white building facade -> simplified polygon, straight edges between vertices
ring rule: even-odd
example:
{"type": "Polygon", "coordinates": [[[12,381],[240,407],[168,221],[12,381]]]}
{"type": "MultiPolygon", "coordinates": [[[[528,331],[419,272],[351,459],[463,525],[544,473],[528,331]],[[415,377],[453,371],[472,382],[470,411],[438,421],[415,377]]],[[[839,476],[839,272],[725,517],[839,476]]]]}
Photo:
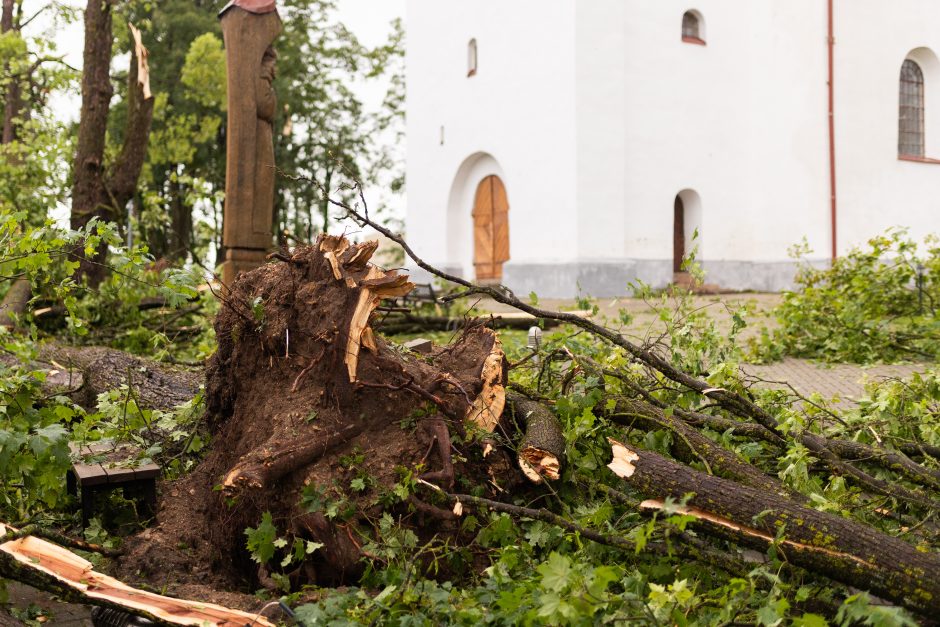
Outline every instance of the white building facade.
{"type": "Polygon", "coordinates": [[[819,263],[891,226],[907,226],[915,238],[940,229],[940,2],[932,0],[700,0],[693,5],[675,0],[509,0],[503,1],[409,0],[407,8],[407,236],[423,258],[467,278],[499,281],[521,294],[533,291],[544,297],[624,295],[634,279],[662,287],[675,279],[678,258],[695,246],[709,283],[732,289],[780,290],[790,286],[796,266],[787,249],[805,238],[819,263]],[[833,78],[830,106],[830,58],[833,78]]]}

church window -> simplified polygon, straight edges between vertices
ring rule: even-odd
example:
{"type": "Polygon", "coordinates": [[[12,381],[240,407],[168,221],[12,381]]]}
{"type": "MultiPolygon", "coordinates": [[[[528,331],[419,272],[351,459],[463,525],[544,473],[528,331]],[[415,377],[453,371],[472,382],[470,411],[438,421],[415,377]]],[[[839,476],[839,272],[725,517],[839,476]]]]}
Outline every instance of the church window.
{"type": "Polygon", "coordinates": [[[477,71],[477,43],[475,37],[468,42],[468,71],[467,76],[471,77],[475,75],[477,71]]]}
{"type": "Polygon", "coordinates": [[[911,157],[925,157],[925,139],[924,77],[920,66],[914,60],[908,59],[903,62],[901,70],[899,91],[900,97],[898,149],[899,155],[911,157]]]}
{"type": "Polygon", "coordinates": [[[703,28],[701,15],[694,11],[690,10],[683,13],[682,24],[682,42],[705,45],[703,28]]]}

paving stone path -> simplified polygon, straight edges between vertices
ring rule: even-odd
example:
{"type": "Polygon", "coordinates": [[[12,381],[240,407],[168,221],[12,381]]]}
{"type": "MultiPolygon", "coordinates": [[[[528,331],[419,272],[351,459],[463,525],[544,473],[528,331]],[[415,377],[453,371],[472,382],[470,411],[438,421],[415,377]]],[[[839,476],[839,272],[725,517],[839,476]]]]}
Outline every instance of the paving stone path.
{"type": "Polygon", "coordinates": [[[779,362],[762,365],[743,365],[742,370],[748,375],[768,381],[767,386],[785,388],[785,385],[768,383],[772,381],[789,383],[798,393],[804,396],[817,392],[827,399],[839,398],[841,404],[856,402],[865,395],[864,383],[885,379],[910,377],[914,372],[922,372],[932,366],[926,363],[894,365],[881,365],[866,367],[849,364],[821,364],[802,359],[787,358],[779,362]]]}

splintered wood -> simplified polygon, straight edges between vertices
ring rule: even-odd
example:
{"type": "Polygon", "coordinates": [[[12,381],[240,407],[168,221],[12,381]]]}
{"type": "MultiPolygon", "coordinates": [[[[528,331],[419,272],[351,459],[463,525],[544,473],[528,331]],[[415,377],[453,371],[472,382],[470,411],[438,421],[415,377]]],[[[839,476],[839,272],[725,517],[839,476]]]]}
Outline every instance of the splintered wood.
{"type": "MultiPolygon", "coordinates": [[[[26,536],[0,544],[0,551],[14,560],[22,567],[35,572],[37,580],[51,580],[70,589],[78,596],[144,612],[161,621],[182,625],[233,627],[247,624],[270,627],[274,625],[260,615],[230,609],[214,604],[171,598],[131,587],[114,578],[95,571],[91,563],[70,551],[48,541],[31,536],[26,536]]],[[[16,530],[0,522],[0,537],[16,530]]]]}
{"type": "Polygon", "coordinates": [[[367,350],[376,351],[376,346],[374,336],[369,321],[371,315],[382,299],[404,296],[414,288],[407,275],[399,274],[396,270],[386,271],[368,263],[378,246],[378,241],[372,240],[351,247],[345,237],[325,235],[320,242],[320,250],[331,265],[334,278],[338,281],[343,280],[350,289],[360,288],[356,306],[350,319],[345,359],[350,382],[356,382],[360,348],[364,345],[367,350]],[[366,271],[365,275],[358,282],[350,273],[366,271]]]}
{"type": "Polygon", "coordinates": [[[484,361],[481,372],[482,389],[473,402],[466,415],[466,420],[491,433],[498,423],[505,407],[505,388],[503,384],[503,370],[504,354],[499,339],[494,337],[494,342],[489,354],[484,361]]]}
{"type": "Polygon", "coordinates": [[[148,60],[149,54],[147,48],[143,45],[140,31],[134,25],[129,23],[128,25],[134,41],[134,53],[137,63],[137,80],[141,88],[144,99],[150,99],[152,95],[149,78],[149,67],[148,60]]]}
{"type": "Polygon", "coordinates": [[[635,471],[635,467],[633,463],[639,460],[639,456],[634,452],[621,443],[611,438],[607,438],[612,448],[613,460],[607,465],[618,477],[625,478],[631,477],[635,471]]]}
{"type": "Polygon", "coordinates": [[[518,462],[522,471],[528,479],[534,483],[540,483],[543,477],[552,480],[556,480],[560,478],[560,461],[556,456],[544,450],[534,447],[523,447],[519,452],[518,462]]]}

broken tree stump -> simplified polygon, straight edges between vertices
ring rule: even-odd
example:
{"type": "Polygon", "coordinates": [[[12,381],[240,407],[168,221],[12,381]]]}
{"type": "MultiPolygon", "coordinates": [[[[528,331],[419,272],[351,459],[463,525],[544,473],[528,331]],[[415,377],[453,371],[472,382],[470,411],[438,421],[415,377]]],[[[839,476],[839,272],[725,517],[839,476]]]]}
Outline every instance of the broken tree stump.
{"type": "Polygon", "coordinates": [[[518,446],[518,464],[528,479],[535,483],[540,483],[543,479],[556,480],[560,478],[561,465],[564,457],[566,443],[560,422],[549,407],[519,394],[510,392],[507,398],[514,417],[525,425],[524,434],[518,446]]]}
{"type": "MultiPolygon", "coordinates": [[[[434,492],[420,487],[406,498],[389,498],[407,471],[418,480],[450,488],[456,476],[485,487],[487,494],[495,494],[489,471],[496,457],[484,459],[479,439],[494,429],[504,411],[507,362],[495,332],[481,325],[469,325],[450,346],[434,346],[423,356],[392,346],[373,332],[374,312],[383,300],[401,297],[414,287],[405,274],[380,269],[369,262],[376,242],[352,243],[340,236],[322,235],[316,243],[240,276],[222,295],[222,306],[215,322],[219,348],[206,367],[206,399],[213,447],[195,475],[210,478],[199,485],[189,477],[181,498],[193,504],[181,517],[198,510],[210,535],[206,547],[220,568],[237,576],[260,570],[249,560],[243,529],[257,525],[263,512],[270,512],[279,531],[322,545],[293,576],[301,582],[335,583],[354,579],[364,569],[362,546],[372,538],[374,518],[384,509],[421,533],[461,534],[451,511],[436,506],[434,492]],[[329,518],[310,503],[319,499],[343,502],[343,518],[329,518]],[[450,433],[461,433],[458,458],[450,433]]],[[[257,572],[256,583],[268,579],[268,572],[257,572]]],[[[159,524],[179,524],[168,520],[166,508],[159,524]]]]}

